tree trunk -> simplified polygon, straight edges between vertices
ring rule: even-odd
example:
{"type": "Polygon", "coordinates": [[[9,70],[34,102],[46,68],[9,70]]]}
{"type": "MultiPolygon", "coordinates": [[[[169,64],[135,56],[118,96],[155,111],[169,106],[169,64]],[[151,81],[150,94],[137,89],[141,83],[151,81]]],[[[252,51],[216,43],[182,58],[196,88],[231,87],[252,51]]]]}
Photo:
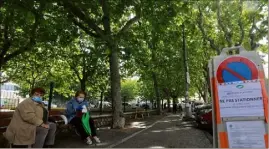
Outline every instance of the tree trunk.
{"type": "Polygon", "coordinates": [[[208,84],[206,83],[205,82],[204,91],[203,97],[204,96],[203,98],[205,103],[209,102],[208,101],[208,84]]]}
{"type": "Polygon", "coordinates": [[[176,104],[177,98],[175,98],[177,97],[173,98],[173,105],[176,104]]]}
{"type": "Polygon", "coordinates": [[[170,98],[168,96],[167,102],[168,112],[171,112],[171,105],[170,107],[171,103],[170,98]]]}
{"type": "Polygon", "coordinates": [[[157,103],[157,114],[160,115],[161,115],[162,111],[161,103],[160,100],[160,96],[157,82],[157,78],[155,72],[152,72],[152,75],[154,87],[156,97],[157,103]]]}
{"type": "Polygon", "coordinates": [[[161,106],[162,111],[164,108],[163,97],[161,100],[161,104],[160,102],[161,106]]]}
{"type": "Polygon", "coordinates": [[[151,109],[154,109],[154,102],[152,97],[151,100],[150,99],[151,102],[151,106],[152,104],[151,109]]]}
{"type": "Polygon", "coordinates": [[[176,103],[177,97],[173,97],[173,109],[177,109],[177,107],[176,103]],[[174,106],[175,106],[175,107],[174,108],[174,106]]]}
{"type": "Polygon", "coordinates": [[[80,80],[81,88],[81,90],[85,92],[86,88],[86,81],[87,80],[84,79],[80,80]]]}
{"type": "Polygon", "coordinates": [[[112,128],[123,128],[125,124],[124,119],[124,115],[122,111],[121,90],[120,77],[119,71],[118,60],[118,54],[116,48],[117,47],[114,47],[110,46],[111,51],[110,58],[110,70],[111,88],[111,92],[113,109],[113,117],[112,128]]]}
{"type": "Polygon", "coordinates": [[[36,79],[34,77],[30,85],[30,93],[32,89],[34,89],[36,81],[36,79]]]}
{"type": "MultiPolygon", "coordinates": [[[[204,67],[204,71],[207,73],[204,73],[204,75],[206,82],[206,88],[207,92],[211,98],[211,91],[210,84],[211,86],[210,81],[210,76],[209,72],[210,74],[209,69],[208,67],[204,67]]],[[[208,98],[208,95],[207,96],[208,98]]]]}

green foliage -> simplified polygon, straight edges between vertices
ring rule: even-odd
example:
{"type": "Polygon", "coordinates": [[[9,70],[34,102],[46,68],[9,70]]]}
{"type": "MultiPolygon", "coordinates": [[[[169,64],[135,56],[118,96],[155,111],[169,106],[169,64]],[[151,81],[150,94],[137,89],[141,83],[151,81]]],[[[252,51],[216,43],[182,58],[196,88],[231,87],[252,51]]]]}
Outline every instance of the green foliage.
{"type": "Polygon", "coordinates": [[[121,94],[124,99],[125,97],[127,101],[130,100],[134,100],[138,95],[138,84],[136,80],[128,79],[124,80],[122,80],[121,83],[121,94]]]}
{"type": "Polygon", "coordinates": [[[113,89],[109,84],[118,79],[115,63],[111,61],[111,54],[116,52],[121,76],[121,87],[122,97],[127,95],[127,99],[134,98],[138,95],[145,99],[157,99],[157,90],[162,98],[182,98],[185,94],[185,73],[183,59],[182,24],[185,23],[186,45],[188,53],[188,64],[191,82],[189,92],[192,97],[196,92],[205,99],[208,95],[208,77],[207,70],[208,60],[219,53],[223,47],[241,45],[250,50],[256,49],[267,52],[266,46],[257,44],[261,39],[265,38],[268,30],[267,7],[267,1],[245,1],[241,0],[227,1],[181,1],[171,0],[155,1],[151,0],[143,1],[114,0],[109,1],[87,2],[83,0],[71,1],[43,1],[30,0],[26,2],[10,0],[4,3],[0,10],[0,56],[1,62],[0,69],[8,75],[8,79],[20,85],[22,95],[28,94],[29,90],[36,86],[42,86],[48,90],[50,81],[55,82],[55,93],[68,98],[73,95],[76,90],[82,89],[87,91],[91,97],[98,97],[102,91],[106,96],[111,97],[113,92],[107,89],[113,89]],[[128,79],[134,76],[139,76],[138,82],[128,79]]]}

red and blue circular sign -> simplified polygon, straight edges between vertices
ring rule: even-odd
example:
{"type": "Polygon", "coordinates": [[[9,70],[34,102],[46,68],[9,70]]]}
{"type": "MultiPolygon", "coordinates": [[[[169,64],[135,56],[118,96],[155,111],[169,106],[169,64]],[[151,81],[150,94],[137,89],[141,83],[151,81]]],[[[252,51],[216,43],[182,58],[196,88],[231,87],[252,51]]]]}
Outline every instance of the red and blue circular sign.
{"type": "Polygon", "coordinates": [[[217,79],[219,83],[225,83],[239,81],[251,80],[258,79],[258,70],[254,62],[244,57],[237,56],[233,56],[224,60],[219,66],[217,70],[217,79]]]}

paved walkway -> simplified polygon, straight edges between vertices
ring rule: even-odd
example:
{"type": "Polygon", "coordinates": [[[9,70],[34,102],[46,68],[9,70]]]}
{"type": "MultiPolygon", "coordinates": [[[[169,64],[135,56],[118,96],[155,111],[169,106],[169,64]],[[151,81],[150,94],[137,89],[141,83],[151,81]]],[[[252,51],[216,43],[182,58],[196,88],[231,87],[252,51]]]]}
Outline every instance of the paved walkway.
{"type": "Polygon", "coordinates": [[[99,144],[95,146],[96,145],[88,145],[81,141],[79,137],[74,133],[67,132],[61,133],[57,135],[55,144],[54,148],[90,148],[106,148],[112,145],[120,140],[122,140],[133,134],[138,132],[153,124],[155,122],[159,120],[165,116],[160,116],[152,115],[149,117],[145,117],[145,119],[139,119],[135,120],[133,119],[127,122],[127,126],[123,129],[99,129],[97,132],[98,136],[99,136],[102,143],[99,144]]]}
{"type": "Polygon", "coordinates": [[[114,145],[110,146],[110,147],[121,148],[212,148],[212,145],[207,137],[205,132],[197,129],[187,122],[182,122],[181,120],[181,116],[177,115],[172,115],[165,117],[161,120],[160,120],[155,124],[151,127],[147,129],[144,129],[143,131],[129,139],[114,145]]]}
{"type": "Polygon", "coordinates": [[[132,120],[126,128],[121,130],[117,129],[102,129],[98,130],[98,133],[102,142],[97,145],[87,145],[83,142],[74,134],[67,133],[63,133],[57,136],[55,147],[68,148],[131,148],[212,148],[212,144],[211,144],[207,134],[203,131],[197,129],[193,127],[193,125],[188,122],[183,122],[180,115],[170,115],[168,116],[152,116],[148,118],[139,120],[132,120]]]}

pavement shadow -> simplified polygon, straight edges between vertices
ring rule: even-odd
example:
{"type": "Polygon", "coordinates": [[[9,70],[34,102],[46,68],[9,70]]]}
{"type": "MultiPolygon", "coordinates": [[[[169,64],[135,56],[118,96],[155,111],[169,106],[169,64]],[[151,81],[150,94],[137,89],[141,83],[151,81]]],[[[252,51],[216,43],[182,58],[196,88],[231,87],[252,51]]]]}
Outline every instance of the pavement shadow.
{"type": "Polygon", "coordinates": [[[101,141],[102,142],[98,144],[88,145],[83,141],[80,138],[80,137],[73,132],[63,132],[59,133],[56,137],[55,148],[106,148],[111,145],[129,136],[134,133],[139,131],[145,128],[150,125],[157,120],[161,119],[163,117],[153,115],[149,117],[145,117],[144,119],[129,120],[126,124],[125,128],[121,129],[111,129],[108,127],[105,128],[107,129],[101,128],[97,130],[97,134],[99,137],[101,141]]]}
{"type": "Polygon", "coordinates": [[[131,139],[120,144],[115,147],[117,148],[210,148],[212,147],[211,143],[207,139],[202,131],[195,129],[195,127],[192,122],[186,122],[182,121],[182,116],[180,115],[170,115],[166,117],[164,118],[166,119],[159,120],[153,127],[149,128],[146,130],[135,136],[131,139]]]}
{"type": "Polygon", "coordinates": [[[134,128],[126,129],[128,128],[124,129],[99,129],[97,132],[98,135],[101,141],[101,143],[96,144],[88,145],[77,135],[71,132],[64,132],[57,135],[55,145],[54,147],[57,148],[100,148],[104,148],[112,144],[125,137],[126,137],[135,132],[141,130],[141,128],[134,128]]]}

